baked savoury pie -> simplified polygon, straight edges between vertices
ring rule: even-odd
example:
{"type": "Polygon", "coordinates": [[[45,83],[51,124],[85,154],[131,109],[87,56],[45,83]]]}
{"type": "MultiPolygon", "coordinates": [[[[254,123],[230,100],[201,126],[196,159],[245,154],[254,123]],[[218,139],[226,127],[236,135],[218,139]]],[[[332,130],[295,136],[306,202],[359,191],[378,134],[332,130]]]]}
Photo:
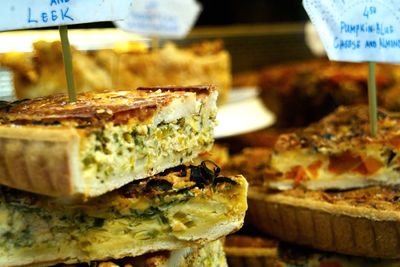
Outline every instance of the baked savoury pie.
{"type": "Polygon", "coordinates": [[[179,166],[149,178],[133,182],[117,190],[85,202],[67,203],[63,200],[24,192],[4,187],[1,188],[0,207],[0,266],[18,266],[32,264],[43,266],[59,263],[71,263],[124,258],[122,257],[142,255],[149,252],[163,250],[172,250],[206,243],[220,238],[240,228],[247,208],[247,182],[243,176],[219,176],[219,168],[212,163],[206,161],[197,166],[179,166]]]}
{"type": "Polygon", "coordinates": [[[144,178],[191,160],[201,153],[210,149],[213,142],[213,132],[215,124],[217,92],[210,86],[188,87],[140,88],[136,90],[112,92],[78,94],[76,102],[70,103],[66,95],[57,95],[29,100],[1,103],[0,108],[0,184],[18,189],[51,196],[74,197],[93,197],[120,187],[134,180],[144,178]]]}

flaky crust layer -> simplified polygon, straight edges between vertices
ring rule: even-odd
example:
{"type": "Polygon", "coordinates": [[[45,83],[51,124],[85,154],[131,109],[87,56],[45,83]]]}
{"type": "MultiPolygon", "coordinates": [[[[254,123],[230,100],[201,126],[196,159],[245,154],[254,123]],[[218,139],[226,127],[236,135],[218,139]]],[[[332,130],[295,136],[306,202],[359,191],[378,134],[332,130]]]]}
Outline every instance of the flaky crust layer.
{"type": "Polygon", "coordinates": [[[249,209],[247,219],[257,228],[282,240],[312,247],[318,249],[359,256],[393,259],[400,259],[400,212],[392,210],[380,210],[364,207],[335,204],[324,201],[289,196],[281,193],[266,194],[253,189],[249,193],[249,209]]]}

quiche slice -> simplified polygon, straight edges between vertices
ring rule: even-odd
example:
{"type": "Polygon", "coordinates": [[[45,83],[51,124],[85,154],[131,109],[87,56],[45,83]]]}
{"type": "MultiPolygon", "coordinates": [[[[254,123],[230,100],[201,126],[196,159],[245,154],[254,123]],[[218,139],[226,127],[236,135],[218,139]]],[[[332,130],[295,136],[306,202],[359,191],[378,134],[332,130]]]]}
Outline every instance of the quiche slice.
{"type": "Polygon", "coordinates": [[[1,188],[0,209],[0,266],[22,266],[29,265],[46,266],[58,263],[72,263],[96,261],[142,255],[149,252],[164,250],[173,250],[207,243],[218,239],[238,229],[242,226],[247,206],[247,182],[243,176],[219,176],[219,168],[207,161],[197,166],[179,166],[143,180],[133,182],[117,190],[85,202],[68,202],[55,198],[38,195],[4,187],[1,188]]]}
{"type": "Polygon", "coordinates": [[[150,253],[141,256],[133,257],[128,257],[121,259],[87,263],[67,265],[56,265],[59,267],[131,267],[227,267],[227,262],[221,240],[216,240],[203,245],[179,249],[171,251],[162,251],[150,253]]]}
{"type": "Polygon", "coordinates": [[[400,113],[388,113],[382,110],[378,111],[378,135],[372,139],[370,135],[369,113],[367,106],[353,106],[351,107],[340,107],[334,112],[317,123],[296,132],[280,135],[276,143],[270,159],[270,165],[275,174],[268,182],[269,186],[277,189],[284,190],[299,186],[312,190],[341,189],[357,188],[380,184],[389,185],[400,184],[400,113]]]}
{"type": "MultiPolygon", "coordinates": [[[[273,152],[267,148],[248,148],[240,154],[232,156],[230,160],[230,165],[226,166],[225,173],[233,173],[240,169],[248,179],[249,183],[248,202],[249,208],[246,215],[246,224],[263,233],[283,241],[306,246],[319,250],[373,258],[396,259],[394,263],[399,265],[400,229],[400,185],[381,185],[342,190],[312,190],[299,186],[292,189],[278,190],[271,188],[270,183],[279,174],[270,168],[270,162],[273,152]]],[[[263,250],[249,249],[253,256],[258,252],[269,259],[271,250],[263,250]]],[[[230,261],[230,256],[239,256],[232,253],[232,250],[226,250],[228,258],[228,264],[234,266],[230,261]]],[[[236,244],[249,244],[256,245],[256,241],[248,241],[240,240],[236,244]]],[[[358,266],[369,266],[361,264],[372,259],[360,260],[358,266]]],[[[298,266],[310,266],[305,263],[298,266]]],[[[378,264],[374,266],[386,266],[378,264]]],[[[243,256],[244,251],[240,250],[243,256]]]]}
{"type": "Polygon", "coordinates": [[[51,196],[64,197],[93,197],[120,187],[134,180],[141,179],[191,160],[199,154],[209,150],[213,143],[213,135],[217,108],[216,104],[217,92],[211,86],[183,87],[167,87],[140,88],[136,90],[98,93],[84,93],[78,94],[76,103],[69,103],[66,95],[57,95],[29,100],[0,103],[0,148],[2,152],[0,158],[0,184],[18,189],[51,196]]]}

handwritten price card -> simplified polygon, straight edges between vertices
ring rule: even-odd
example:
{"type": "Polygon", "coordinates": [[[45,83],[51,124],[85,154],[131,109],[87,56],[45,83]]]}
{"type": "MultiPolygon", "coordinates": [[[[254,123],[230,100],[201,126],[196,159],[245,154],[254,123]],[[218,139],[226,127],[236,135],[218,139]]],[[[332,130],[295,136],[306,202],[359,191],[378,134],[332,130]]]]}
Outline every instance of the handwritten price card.
{"type": "Polygon", "coordinates": [[[311,20],[315,26],[321,38],[328,55],[331,60],[357,62],[368,61],[400,63],[400,0],[394,0],[303,0],[303,4],[311,20]]]}
{"type": "Polygon", "coordinates": [[[123,21],[117,21],[116,24],[121,29],[149,36],[159,36],[180,38],[186,35],[191,30],[201,11],[201,5],[194,0],[135,0],[134,4],[131,8],[129,16],[123,21]]]}
{"type": "Polygon", "coordinates": [[[128,15],[129,10],[132,0],[44,0],[1,0],[0,19],[0,30],[2,31],[14,29],[33,28],[64,25],[86,23],[98,21],[111,21],[123,19],[128,15]]]}

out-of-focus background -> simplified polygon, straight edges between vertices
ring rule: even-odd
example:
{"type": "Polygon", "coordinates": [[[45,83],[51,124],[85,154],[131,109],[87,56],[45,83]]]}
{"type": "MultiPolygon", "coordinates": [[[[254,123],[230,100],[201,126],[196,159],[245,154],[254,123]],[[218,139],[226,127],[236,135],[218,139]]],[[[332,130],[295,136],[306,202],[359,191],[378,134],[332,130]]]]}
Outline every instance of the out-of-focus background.
{"type": "MultiPolygon", "coordinates": [[[[183,39],[173,39],[157,38],[156,43],[151,39],[117,29],[111,21],[70,26],[70,41],[75,50],[75,72],[77,87],[80,91],[99,90],[177,83],[181,84],[214,83],[220,90],[220,105],[235,101],[235,106],[221,108],[220,116],[236,117],[243,114],[243,124],[234,124],[229,120],[222,120],[216,136],[225,137],[270,126],[275,120],[274,115],[263,108],[259,98],[254,98],[259,94],[258,85],[259,72],[266,66],[272,64],[307,59],[313,57],[304,40],[304,26],[308,18],[300,1],[264,1],[260,0],[248,1],[221,1],[201,0],[202,10],[193,30],[183,39]],[[253,116],[253,121],[249,121],[245,112],[232,116],[232,112],[241,108],[259,116],[253,116]],[[250,90],[231,90],[234,88],[244,88],[250,90]],[[247,100],[238,104],[238,100],[247,100]]],[[[58,39],[57,28],[50,28],[0,33],[0,97],[4,99],[29,98],[66,91],[62,70],[54,74],[53,69],[62,69],[60,46],[52,42],[58,39]]]]}
{"type": "MultiPolygon", "coordinates": [[[[73,53],[75,81],[78,91],[93,91],[131,89],[141,86],[151,86],[173,84],[185,85],[214,84],[219,91],[219,124],[216,130],[216,146],[208,156],[222,167],[245,173],[252,184],[251,177],[263,177],[271,149],[280,134],[306,126],[320,119],[342,105],[367,104],[367,78],[368,68],[366,64],[341,63],[328,61],[323,54],[314,55],[309,46],[318,45],[318,38],[306,29],[308,18],[301,1],[285,0],[276,1],[258,0],[200,0],[203,10],[193,30],[183,39],[148,38],[116,29],[113,23],[109,22],[70,26],[70,37],[73,53]]],[[[60,43],[56,41],[58,37],[57,29],[51,28],[0,33],[0,98],[8,100],[37,97],[66,91],[60,43]]],[[[307,266],[307,261],[302,265],[274,265],[278,257],[277,248],[281,249],[280,241],[270,238],[251,222],[246,223],[239,236],[227,237],[228,256],[231,266],[249,266],[307,266]],[[247,250],[240,255],[243,245],[247,250]]],[[[400,111],[400,69],[393,65],[377,65],[378,102],[380,106],[392,111],[400,111]]],[[[282,247],[284,251],[296,251],[304,260],[303,248],[282,247]]],[[[364,266],[365,261],[359,260],[357,266],[364,266]]]]}
{"type": "MultiPolygon", "coordinates": [[[[177,41],[177,43],[185,45],[205,39],[221,38],[224,41],[226,49],[233,54],[233,62],[232,69],[235,72],[258,68],[269,62],[281,62],[282,60],[301,59],[310,57],[309,51],[304,45],[303,25],[309,19],[300,1],[293,1],[289,0],[277,1],[259,0],[245,1],[235,0],[231,1],[227,0],[214,1],[210,0],[201,0],[197,2],[202,3],[203,9],[200,15],[193,30],[186,39],[177,41]],[[250,52],[252,56],[248,56],[250,52]]],[[[94,23],[85,25],[85,28],[109,28],[114,26],[109,22],[103,23],[94,23]]],[[[82,25],[78,25],[71,28],[82,28],[82,25]]]]}

